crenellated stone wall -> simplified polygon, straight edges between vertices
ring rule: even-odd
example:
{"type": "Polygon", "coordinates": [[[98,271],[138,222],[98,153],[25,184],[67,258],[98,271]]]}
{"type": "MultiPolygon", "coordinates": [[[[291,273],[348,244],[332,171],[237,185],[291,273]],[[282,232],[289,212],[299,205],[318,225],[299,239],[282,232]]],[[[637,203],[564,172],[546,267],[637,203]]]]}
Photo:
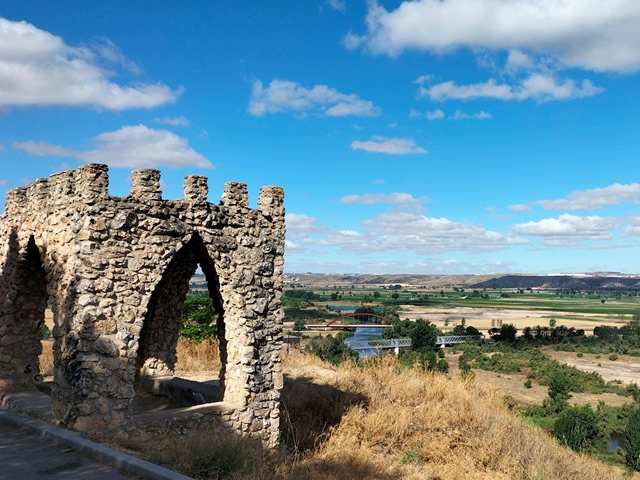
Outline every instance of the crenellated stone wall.
{"type": "Polygon", "coordinates": [[[208,203],[207,177],[186,176],[183,200],[162,200],[159,170],[143,169],[133,171],[131,195],[123,197],[108,196],[108,167],[93,163],[10,191],[0,223],[0,393],[34,389],[40,381],[38,357],[47,300],[51,305],[54,317],[54,379],[52,397],[54,416],[68,426],[89,433],[126,428],[131,420],[131,405],[139,379],[173,374],[180,319],[191,276],[199,263],[206,276],[217,317],[222,367],[220,375],[225,411],[224,423],[243,434],[260,436],[268,446],[276,443],[279,432],[279,389],[283,386],[280,359],[282,336],[281,302],[284,242],[284,194],[280,187],[262,187],[256,209],[249,209],[246,184],[227,182],[219,205],[208,203]]]}

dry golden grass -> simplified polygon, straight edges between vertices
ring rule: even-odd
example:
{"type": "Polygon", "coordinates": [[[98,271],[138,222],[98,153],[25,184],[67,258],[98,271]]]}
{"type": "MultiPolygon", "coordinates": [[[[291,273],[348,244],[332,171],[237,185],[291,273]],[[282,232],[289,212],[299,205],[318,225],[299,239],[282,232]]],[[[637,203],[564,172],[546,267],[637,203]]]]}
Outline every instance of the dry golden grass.
{"type": "MultiPolygon", "coordinates": [[[[327,382],[326,377],[297,380],[307,383],[308,395],[314,397],[313,386],[323,383],[332,390],[324,392],[335,396],[337,392],[350,396],[354,404],[345,409],[346,405],[334,402],[334,409],[346,411],[336,423],[321,435],[326,441],[308,453],[294,470],[304,478],[325,480],[351,478],[366,479],[544,479],[601,480],[623,478],[623,470],[610,467],[560,446],[542,430],[525,424],[505,408],[499,395],[475,385],[473,381],[453,379],[415,369],[401,369],[392,357],[371,360],[365,367],[346,365],[339,367],[334,378],[327,382]]],[[[332,406],[320,403],[312,418],[316,425],[322,415],[331,423],[323,410],[332,406]]],[[[295,402],[302,392],[285,398],[289,410],[296,411],[295,402]]],[[[292,430],[304,431],[303,425],[297,425],[294,416],[292,430]]]]}
{"type": "Polygon", "coordinates": [[[41,342],[42,346],[42,351],[39,357],[40,373],[44,376],[49,376],[53,375],[53,369],[54,363],[52,347],[53,349],[53,340],[44,340],[41,342]]]}
{"type": "Polygon", "coordinates": [[[177,353],[176,374],[207,374],[212,373],[217,374],[221,367],[218,340],[211,338],[198,343],[188,340],[184,338],[180,338],[177,347],[177,353]]]}
{"type": "MultiPolygon", "coordinates": [[[[370,480],[467,480],[609,480],[627,478],[639,478],[562,447],[541,429],[528,425],[505,407],[499,394],[476,384],[473,380],[449,379],[442,375],[402,367],[391,357],[375,358],[360,366],[349,364],[333,367],[310,355],[293,350],[283,356],[285,386],[282,392],[282,447],[270,453],[251,440],[215,435],[199,435],[186,438],[179,432],[165,431],[150,440],[121,445],[141,456],[199,478],[227,478],[251,480],[370,480]]],[[[212,370],[218,347],[213,343],[196,345],[181,341],[178,353],[180,370],[188,374],[212,370]]]]}

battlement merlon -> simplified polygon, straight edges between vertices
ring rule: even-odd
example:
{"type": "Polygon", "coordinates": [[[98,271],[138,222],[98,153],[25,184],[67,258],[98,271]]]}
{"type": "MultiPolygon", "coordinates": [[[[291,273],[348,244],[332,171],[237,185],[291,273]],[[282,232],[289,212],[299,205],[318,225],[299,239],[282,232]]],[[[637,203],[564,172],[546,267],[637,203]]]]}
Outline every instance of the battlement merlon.
{"type": "Polygon", "coordinates": [[[249,201],[248,196],[247,186],[245,183],[235,182],[226,182],[224,188],[220,201],[221,206],[240,208],[248,208],[249,201]]]}
{"type": "Polygon", "coordinates": [[[258,202],[258,209],[263,215],[276,221],[280,221],[284,223],[285,212],[284,203],[284,190],[278,186],[263,186],[260,190],[258,202]]]}
{"type": "MultiPolygon", "coordinates": [[[[48,178],[38,179],[26,186],[15,188],[7,192],[6,199],[5,217],[18,214],[24,210],[25,204],[29,204],[31,209],[45,210],[53,205],[61,205],[76,201],[93,204],[109,199],[109,178],[107,165],[94,163],[81,166],[76,169],[57,173],[48,178]]],[[[132,171],[131,196],[143,202],[156,202],[163,201],[160,186],[161,173],[158,169],[144,168],[132,171]]],[[[260,189],[258,201],[258,209],[264,216],[276,221],[284,221],[284,193],[282,187],[272,186],[265,186],[260,189]]],[[[184,181],[184,202],[193,205],[206,205],[209,190],[207,177],[200,175],[188,175],[184,181]]],[[[239,182],[226,182],[219,205],[234,209],[249,209],[247,184],[239,182]]]]}
{"type": "Polygon", "coordinates": [[[103,164],[97,164],[93,163],[82,166],[75,170],[73,175],[75,183],[75,192],[79,199],[87,204],[91,204],[108,199],[109,195],[108,189],[109,183],[108,166],[103,164]]]}
{"type": "Polygon", "coordinates": [[[197,204],[202,204],[207,202],[208,192],[208,180],[206,176],[198,175],[190,175],[185,177],[183,187],[183,193],[184,201],[187,202],[197,204]]]}
{"type": "Polygon", "coordinates": [[[132,196],[142,201],[162,201],[162,193],[160,189],[160,170],[145,168],[132,171],[132,185],[131,192],[132,196]]]}

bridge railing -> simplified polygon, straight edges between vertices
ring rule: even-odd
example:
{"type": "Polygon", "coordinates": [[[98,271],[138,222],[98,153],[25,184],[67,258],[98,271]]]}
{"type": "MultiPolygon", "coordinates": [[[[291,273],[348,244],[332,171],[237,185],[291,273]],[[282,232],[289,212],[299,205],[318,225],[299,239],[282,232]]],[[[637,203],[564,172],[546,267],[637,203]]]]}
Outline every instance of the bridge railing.
{"type": "Polygon", "coordinates": [[[484,335],[451,335],[447,336],[438,336],[436,341],[436,345],[443,345],[458,344],[470,342],[479,342],[484,340],[484,335]]]}
{"type": "Polygon", "coordinates": [[[355,350],[370,349],[393,349],[397,348],[410,347],[412,343],[410,338],[401,338],[399,339],[378,339],[363,341],[347,341],[350,339],[346,339],[345,342],[348,346],[355,350]]]}

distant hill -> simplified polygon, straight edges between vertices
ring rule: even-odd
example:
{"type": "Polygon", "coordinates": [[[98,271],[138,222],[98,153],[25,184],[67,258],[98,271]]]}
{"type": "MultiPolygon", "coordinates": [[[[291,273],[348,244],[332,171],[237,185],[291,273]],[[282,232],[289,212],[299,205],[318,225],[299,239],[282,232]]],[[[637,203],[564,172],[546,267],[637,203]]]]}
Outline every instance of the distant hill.
{"type": "Polygon", "coordinates": [[[401,285],[409,287],[446,288],[458,287],[463,288],[484,288],[497,289],[504,288],[525,289],[530,288],[534,289],[603,290],[640,290],[640,277],[595,276],[591,277],[581,276],[509,275],[501,274],[475,275],[431,275],[385,274],[380,275],[366,274],[323,274],[305,273],[303,274],[285,274],[285,285],[295,285],[311,287],[351,286],[401,285]]]}
{"type": "Polygon", "coordinates": [[[507,288],[514,288],[523,289],[530,288],[580,290],[640,290],[640,277],[594,277],[552,276],[506,275],[480,282],[472,285],[473,288],[488,288],[492,289],[507,288]]]}
{"type": "Polygon", "coordinates": [[[285,283],[289,285],[293,284],[317,287],[323,287],[336,285],[341,286],[347,286],[351,285],[364,286],[387,285],[420,286],[444,288],[457,286],[466,287],[476,283],[490,280],[502,276],[497,274],[485,275],[422,275],[400,274],[384,274],[380,275],[368,274],[323,274],[306,273],[302,274],[285,274],[285,283]]]}

